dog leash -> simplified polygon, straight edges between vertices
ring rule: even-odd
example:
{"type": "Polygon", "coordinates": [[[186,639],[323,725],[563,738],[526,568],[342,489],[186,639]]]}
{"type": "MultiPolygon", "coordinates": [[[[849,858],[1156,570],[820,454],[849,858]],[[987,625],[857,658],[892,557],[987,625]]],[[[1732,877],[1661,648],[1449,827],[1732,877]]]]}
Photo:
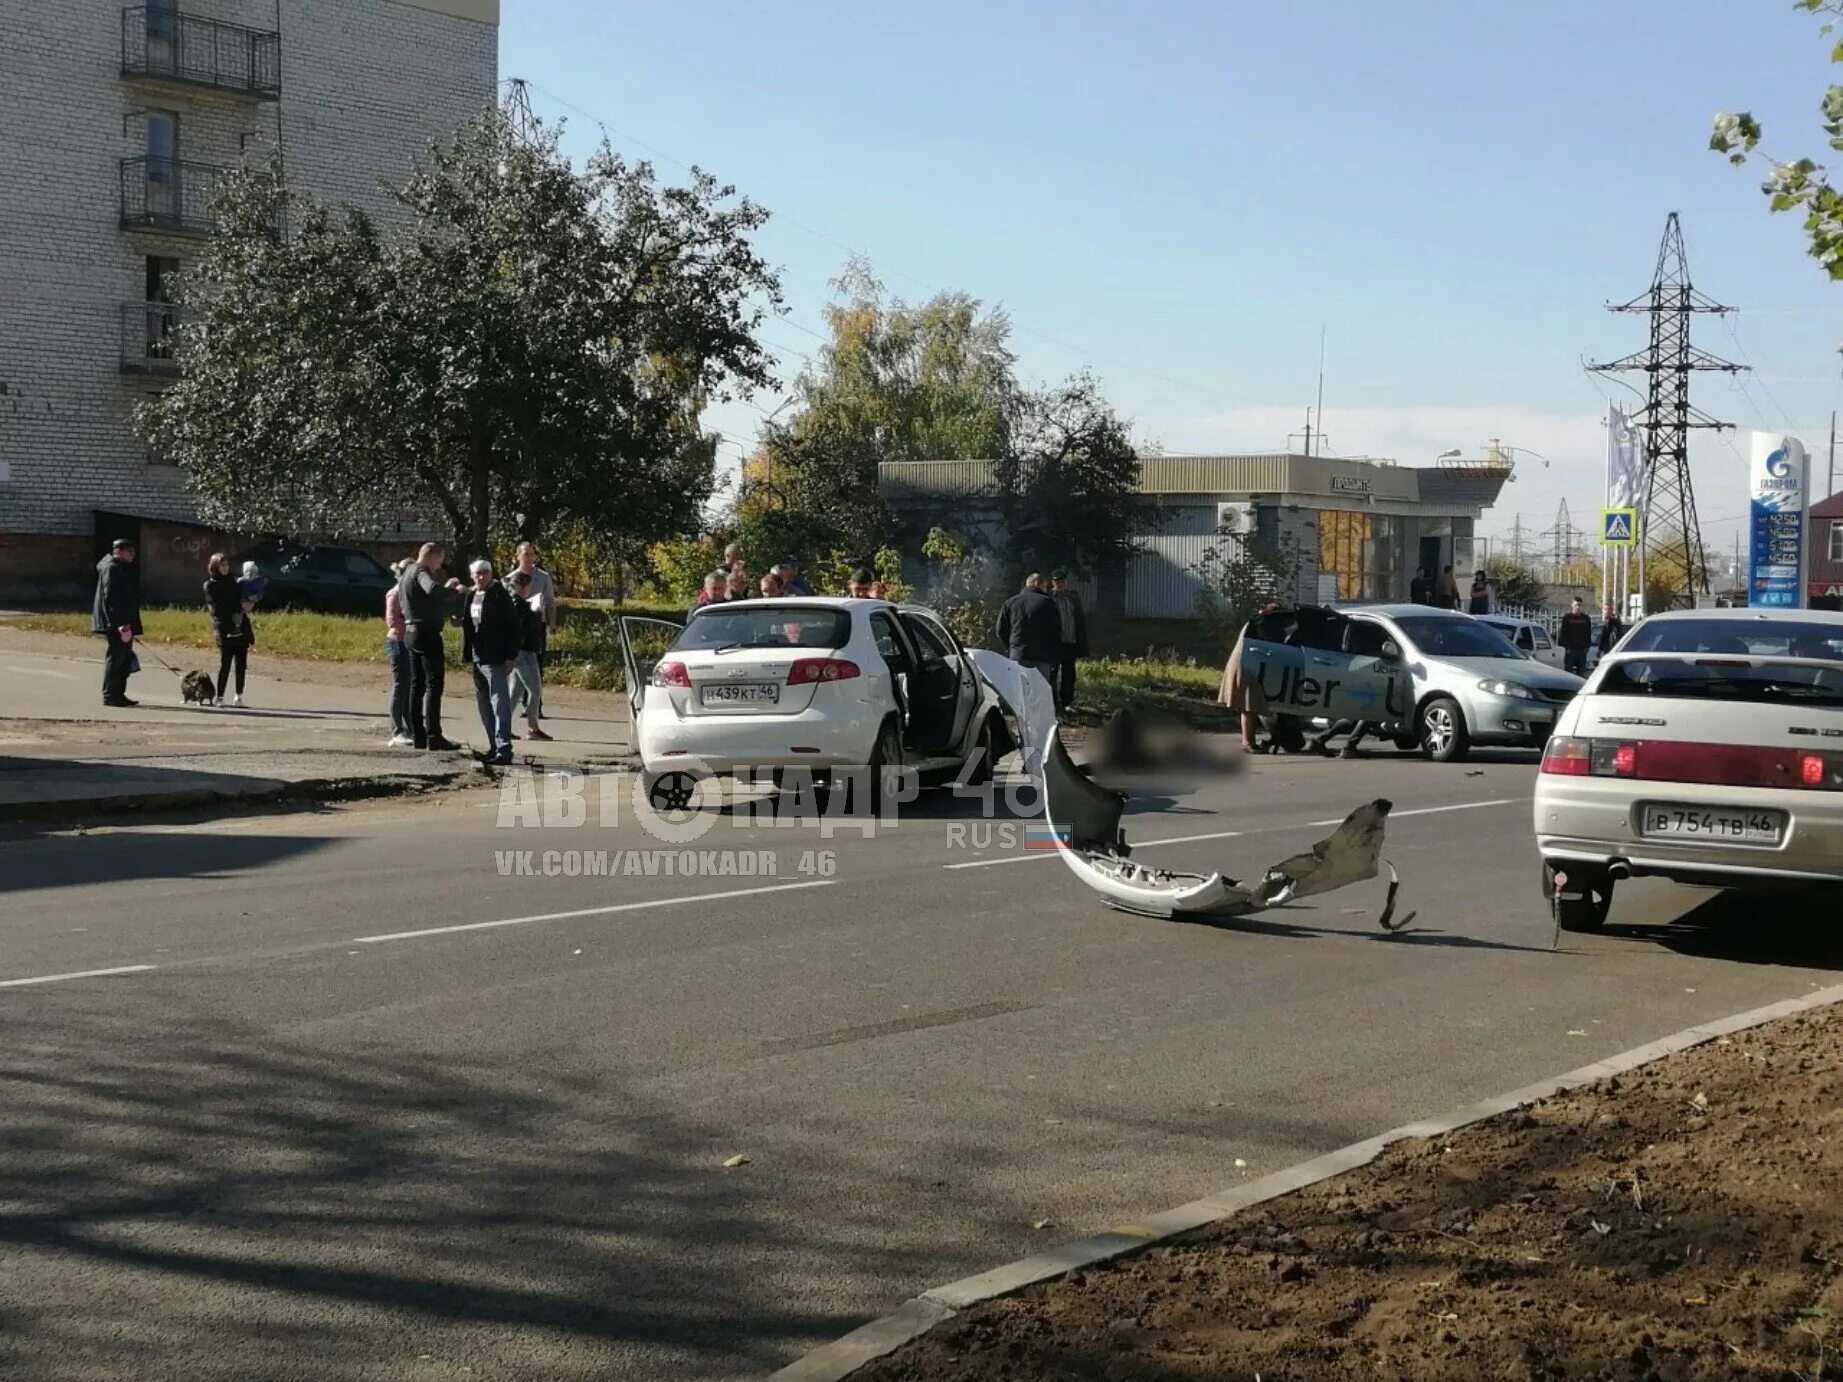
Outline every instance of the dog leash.
{"type": "Polygon", "coordinates": [[[153,651],[151,647],[147,647],[148,654],[157,662],[183,681],[184,675],[165,661],[160,655],[153,651]]]}

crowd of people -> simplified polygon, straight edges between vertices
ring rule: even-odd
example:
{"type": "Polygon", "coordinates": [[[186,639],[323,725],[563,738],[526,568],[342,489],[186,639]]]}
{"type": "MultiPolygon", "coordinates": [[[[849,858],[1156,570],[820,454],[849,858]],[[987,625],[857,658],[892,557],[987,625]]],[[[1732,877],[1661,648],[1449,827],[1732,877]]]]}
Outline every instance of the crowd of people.
{"type": "Polygon", "coordinates": [[[1497,613],[1497,589],[1485,569],[1476,570],[1471,586],[1462,595],[1451,565],[1446,565],[1438,576],[1431,576],[1426,568],[1418,568],[1409,585],[1411,602],[1441,609],[1459,610],[1476,615],[1497,613]]]}
{"type": "Polygon", "coordinates": [[[559,617],[554,579],[539,564],[535,545],[522,542],[515,551],[513,570],[499,580],[491,561],[482,557],[469,564],[469,581],[440,577],[450,553],[444,543],[424,543],[417,556],[392,568],[399,579],[384,598],[385,641],[392,677],[390,746],[435,750],[457,749],[443,734],[441,709],[446,663],[445,629],[458,623],[462,634],[462,661],[469,667],[489,764],[511,764],[514,717],[522,713],[526,738],[540,742],[552,739],[544,729],[542,666],[559,617]]]}
{"type": "MultiPolygon", "coordinates": [[[[526,738],[543,742],[552,738],[543,728],[543,665],[559,616],[555,584],[529,541],[517,546],[514,568],[501,580],[486,557],[470,563],[468,580],[442,577],[451,552],[445,543],[432,542],[390,568],[396,581],[383,595],[384,643],[390,678],[388,746],[435,750],[458,749],[443,733],[441,706],[446,672],[446,629],[460,626],[463,660],[471,673],[489,763],[512,762],[513,721],[522,713],[526,738]]],[[[997,643],[1011,658],[1042,673],[1061,712],[1074,701],[1078,660],[1089,653],[1087,614],[1066,569],[1031,574],[998,613],[997,643]]],[[[216,687],[218,704],[244,705],[248,654],[257,641],[253,616],[268,586],[255,562],[245,563],[241,578],[233,578],[226,555],[214,552],[208,564],[203,596],[220,658],[216,687]]],[[[104,705],[134,706],[126,694],[127,677],[139,668],[133,642],[142,632],[135,544],[124,538],[99,562],[92,631],[106,637],[103,682],[104,705]]],[[[730,544],[721,566],[707,574],[689,616],[708,606],[741,600],[811,596],[813,591],[793,553],[771,567],[753,584],[739,545],[730,544]]],[[[866,565],[850,572],[843,593],[852,598],[886,599],[885,583],[866,565]]]]}

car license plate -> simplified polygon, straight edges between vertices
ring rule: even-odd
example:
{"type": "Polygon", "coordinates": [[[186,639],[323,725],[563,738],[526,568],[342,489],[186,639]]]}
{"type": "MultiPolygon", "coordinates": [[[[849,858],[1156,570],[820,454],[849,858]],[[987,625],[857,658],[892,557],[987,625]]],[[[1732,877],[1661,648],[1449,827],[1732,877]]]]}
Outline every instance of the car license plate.
{"type": "Polygon", "coordinates": [[[1782,812],[1724,808],[1713,808],[1667,803],[1646,803],[1641,806],[1641,834],[1647,838],[1692,839],[1755,845],[1778,845],[1782,838],[1785,817],[1782,812]]]}
{"type": "Polygon", "coordinates": [[[738,683],[706,685],[701,688],[701,698],[704,705],[731,704],[778,704],[780,688],[776,683],[738,683]]]}

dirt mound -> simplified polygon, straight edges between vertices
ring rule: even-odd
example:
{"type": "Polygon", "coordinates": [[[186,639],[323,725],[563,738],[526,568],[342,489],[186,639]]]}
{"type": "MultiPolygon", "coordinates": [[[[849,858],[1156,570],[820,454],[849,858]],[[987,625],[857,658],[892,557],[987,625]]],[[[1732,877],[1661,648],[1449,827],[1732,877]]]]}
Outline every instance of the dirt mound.
{"type": "Polygon", "coordinates": [[[1721,1040],[1438,1140],[1394,1146],[1368,1168],[1263,1206],[1184,1240],[971,1310],[855,1376],[867,1379],[1461,1378],[1810,1379],[1843,1375],[1843,1016],[1828,1009],[1721,1040]]]}

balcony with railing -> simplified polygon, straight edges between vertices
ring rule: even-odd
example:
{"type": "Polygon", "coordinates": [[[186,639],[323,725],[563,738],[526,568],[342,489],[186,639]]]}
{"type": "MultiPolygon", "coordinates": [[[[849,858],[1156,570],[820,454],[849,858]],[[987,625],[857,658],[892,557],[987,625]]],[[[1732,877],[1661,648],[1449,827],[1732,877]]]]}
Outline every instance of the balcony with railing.
{"type": "Polygon", "coordinates": [[[125,374],[148,375],[171,375],[179,372],[179,335],[180,309],[174,304],[150,301],[123,304],[121,315],[121,372],[125,374]]]}
{"type": "Polygon", "coordinates": [[[203,88],[263,101],[280,99],[280,33],[179,12],[175,5],[156,3],[126,7],[121,15],[121,75],[134,80],[203,88]]]}
{"type": "Polygon", "coordinates": [[[123,229],[148,229],[183,235],[209,235],[214,228],[209,204],[227,170],[218,166],[149,156],[121,159],[119,170],[120,224],[123,229]]]}

